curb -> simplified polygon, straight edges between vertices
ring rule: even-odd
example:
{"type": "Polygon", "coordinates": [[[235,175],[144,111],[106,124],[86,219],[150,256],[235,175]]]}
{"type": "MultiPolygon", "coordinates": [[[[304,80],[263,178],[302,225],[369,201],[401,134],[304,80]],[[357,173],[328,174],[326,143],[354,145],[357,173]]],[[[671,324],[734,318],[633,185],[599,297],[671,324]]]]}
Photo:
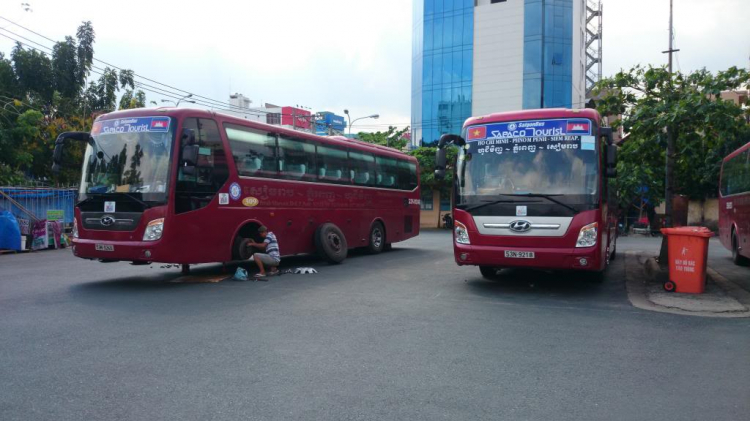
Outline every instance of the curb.
{"type": "Polygon", "coordinates": [[[673,314],[703,317],[726,318],[750,318],[750,294],[712,269],[707,267],[707,275],[725,292],[745,307],[744,311],[731,310],[727,311],[691,311],[676,307],[669,307],[655,303],[649,299],[648,282],[662,282],[669,276],[660,269],[654,258],[649,258],[634,251],[627,251],[626,256],[626,287],[629,300],[634,307],[645,310],[673,314]]]}

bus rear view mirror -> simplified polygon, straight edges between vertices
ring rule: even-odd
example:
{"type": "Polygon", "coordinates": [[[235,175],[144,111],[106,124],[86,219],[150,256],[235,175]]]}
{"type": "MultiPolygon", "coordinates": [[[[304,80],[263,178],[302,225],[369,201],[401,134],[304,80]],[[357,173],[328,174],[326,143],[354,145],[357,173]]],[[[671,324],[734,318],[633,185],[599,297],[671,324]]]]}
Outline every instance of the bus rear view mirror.
{"type": "Polygon", "coordinates": [[[459,146],[465,145],[465,140],[460,136],[453,134],[443,134],[438,143],[436,155],[435,173],[435,178],[440,179],[444,179],[447,162],[447,153],[445,148],[449,145],[452,144],[459,146]]]}
{"type": "Polygon", "coordinates": [[[195,167],[197,164],[199,152],[199,145],[185,145],[182,149],[182,156],[181,154],[182,165],[185,167],[195,167]]]}
{"type": "Polygon", "coordinates": [[[435,176],[436,179],[444,179],[445,175],[445,169],[447,161],[447,151],[443,148],[439,148],[436,152],[435,176]]]}
{"type": "Polygon", "coordinates": [[[59,173],[62,165],[63,156],[63,152],[66,140],[70,139],[78,141],[90,142],[91,137],[88,132],[64,132],[57,137],[53,154],[53,164],[52,169],[53,173],[59,173]]]}
{"type": "Polygon", "coordinates": [[[612,178],[616,177],[617,173],[616,169],[617,161],[617,147],[610,144],[606,146],[606,176],[612,178]]]}

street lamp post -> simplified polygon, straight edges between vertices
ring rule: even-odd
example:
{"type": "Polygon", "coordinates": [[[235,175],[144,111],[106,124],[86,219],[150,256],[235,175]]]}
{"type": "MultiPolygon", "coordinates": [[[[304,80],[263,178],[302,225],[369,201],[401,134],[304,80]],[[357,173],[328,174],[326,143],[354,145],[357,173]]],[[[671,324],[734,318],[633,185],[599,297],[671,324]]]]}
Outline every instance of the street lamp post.
{"type": "Polygon", "coordinates": [[[185,102],[191,103],[195,104],[196,102],[194,100],[190,100],[187,98],[191,98],[194,94],[190,94],[186,96],[182,98],[181,98],[175,102],[174,100],[162,99],[161,100],[162,103],[170,102],[175,104],[175,107],[179,107],[179,104],[184,101],[185,102]]]}
{"type": "Polygon", "coordinates": [[[359,120],[370,118],[377,119],[379,118],[379,114],[374,114],[367,116],[362,117],[355,119],[352,122],[348,109],[345,109],[344,112],[346,114],[349,121],[349,135],[351,135],[351,128],[354,122],[358,121],[359,120]]]}

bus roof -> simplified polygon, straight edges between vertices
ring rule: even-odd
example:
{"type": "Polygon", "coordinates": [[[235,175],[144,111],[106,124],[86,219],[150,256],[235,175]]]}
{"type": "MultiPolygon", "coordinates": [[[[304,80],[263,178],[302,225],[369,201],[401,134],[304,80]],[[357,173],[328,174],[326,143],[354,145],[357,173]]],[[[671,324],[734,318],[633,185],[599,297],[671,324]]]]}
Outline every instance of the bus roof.
{"type": "Polygon", "coordinates": [[[593,109],[572,109],[557,108],[553,109],[541,109],[514,111],[489,114],[488,115],[472,117],[466,120],[464,127],[480,124],[509,121],[536,120],[562,118],[587,118],[599,123],[600,119],[599,113],[593,109]]]}
{"type": "Polygon", "coordinates": [[[100,115],[95,120],[106,120],[118,118],[139,117],[148,117],[156,115],[162,115],[176,118],[197,117],[216,119],[226,122],[244,125],[262,130],[266,130],[282,134],[299,137],[324,143],[333,146],[355,147],[355,149],[368,150],[372,152],[377,152],[381,155],[391,155],[417,162],[416,158],[393,148],[377,145],[354,139],[350,139],[343,136],[320,136],[315,134],[289,129],[274,125],[252,121],[230,115],[202,109],[188,108],[158,107],[156,108],[142,108],[118,111],[100,115]]]}
{"type": "Polygon", "coordinates": [[[727,162],[728,160],[732,159],[738,155],[749,149],[750,149],[750,142],[747,143],[734,151],[728,155],[723,159],[723,162],[727,162]]]}

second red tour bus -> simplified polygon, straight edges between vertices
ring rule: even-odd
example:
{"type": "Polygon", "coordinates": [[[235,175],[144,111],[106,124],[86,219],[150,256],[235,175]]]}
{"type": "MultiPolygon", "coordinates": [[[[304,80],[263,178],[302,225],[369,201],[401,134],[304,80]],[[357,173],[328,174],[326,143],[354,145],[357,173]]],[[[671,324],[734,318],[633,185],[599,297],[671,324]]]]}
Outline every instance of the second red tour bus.
{"type": "Polygon", "coordinates": [[[609,188],[609,179],[615,176],[616,147],[612,143],[612,130],[601,126],[600,115],[594,110],[543,109],[495,114],[467,119],[462,136],[444,135],[438,146],[437,176],[443,175],[446,164],[445,148],[451,143],[459,147],[454,180],[454,257],[458,265],[478,265],[484,277],[493,278],[500,268],[519,267],[586,271],[599,278],[615,253],[617,220],[614,189],[609,188]]]}
{"type": "Polygon", "coordinates": [[[75,210],[73,250],[77,257],[104,261],[157,262],[187,264],[243,260],[249,257],[245,244],[251,239],[258,241],[257,230],[263,224],[276,234],[283,256],[317,252],[330,261],[339,262],[344,259],[349,248],[366,247],[373,252],[380,252],[391,244],[416,236],[419,231],[419,200],[417,159],[392,149],[343,138],[323,137],[201,110],[177,109],[141,109],[110,113],[96,119],[91,133],[65,133],[58,138],[55,153],[55,164],[59,169],[66,141],[75,140],[86,142],[79,201],[75,210]]]}
{"type": "Polygon", "coordinates": [[[722,244],[731,251],[734,263],[738,265],[747,265],[750,261],[750,142],[723,159],[721,174],[719,210],[719,233],[722,244]]]}

